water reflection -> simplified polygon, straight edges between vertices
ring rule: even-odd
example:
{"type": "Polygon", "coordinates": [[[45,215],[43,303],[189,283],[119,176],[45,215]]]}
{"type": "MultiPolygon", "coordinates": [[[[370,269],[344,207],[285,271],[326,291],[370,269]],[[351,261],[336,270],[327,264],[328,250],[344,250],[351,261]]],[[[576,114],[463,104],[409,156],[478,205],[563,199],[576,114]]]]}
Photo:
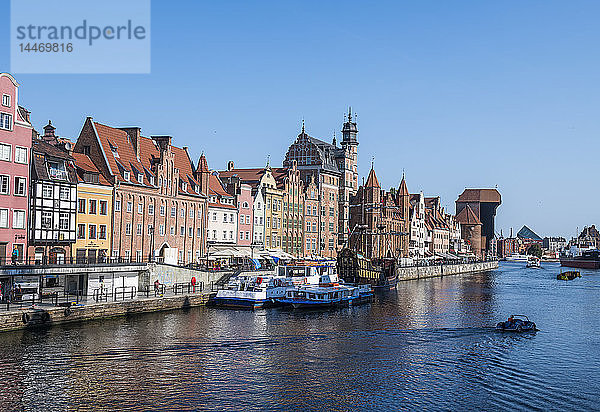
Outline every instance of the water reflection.
{"type": "Polygon", "coordinates": [[[328,311],[297,311],[277,310],[250,312],[196,308],[185,311],[154,314],[59,327],[41,331],[0,334],[0,410],[111,410],[115,409],[146,410],[302,410],[477,409],[594,409],[598,402],[596,376],[600,370],[599,315],[600,272],[583,273],[584,277],[569,283],[556,281],[557,266],[548,265],[542,270],[528,270],[517,264],[503,264],[499,271],[401,283],[395,292],[377,296],[371,305],[328,311]],[[527,313],[542,330],[536,334],[513,335],[494,332],[493,325],[512,313],[527,313]]]}

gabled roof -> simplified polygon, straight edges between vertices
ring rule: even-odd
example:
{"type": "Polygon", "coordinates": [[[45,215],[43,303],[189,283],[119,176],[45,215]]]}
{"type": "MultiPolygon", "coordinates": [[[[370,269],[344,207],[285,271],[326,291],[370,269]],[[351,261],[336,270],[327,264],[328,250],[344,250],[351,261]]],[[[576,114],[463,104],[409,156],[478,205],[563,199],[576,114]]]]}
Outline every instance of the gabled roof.
{"type": "Polygon", "coordinates": [[[375,188],[379,188],[381,187],[376,176],[374,169],[371,169],[367,180],[365,186],[366,187],[375,188]]]}
{"type": "Polygon", "coordinates": [[[218,173],[221,178],[226,179],[234,176],[238,176],[241,182],[249,185],[254,188],[256,188],[265,172],[265,168],[249,168],[247,169],[235,169],[228,171],[219,171],[218,173]]]}
{"type": "Polygon", "coordinates": [[[458,215],[456,215],[456,221],[462,224],[469,225],[481,225],[482,223],[470,207],[468,204],[467,206],[460,211],[458,215]]]}
{"type": "Polygon", "coordinates": [[[525,225],[519,230],[518,234],[517,232],[517,237],[523,239],[533,240],[540,241],[543,239],[525,225]]]}
{"type": "Polygon", "coordinates": [[[462,193],[457,200],[457,202],[484,202],[501,203],[501,197],[499,192],[495,189],[465,189],[462,193]]]}
{"type": "MultiPolygon", "coordinates": [[[[110,167],[113,172],[117,181],[125,182],[125,180],[120,172],[126,170],[130,172],[130,182],[152,187],[149,176],[156,177],[154,171],[154,165],[160,161],[160,151],[156,141],[150,138],[139,135],[139,159],[137,158],[135,148],[125,131],[93,121],[94,126],[110,167]],[[143,182],[138,181],[138,174],[144,175],[143,182]]],[[[180,180],[188,184],[185,191],[180,187],[178,192],[197,196],[196,187],[200,190],[199,183],[196,181],[192,162],[186,150],[171,144],[171,151],[174,156],[174,165],[179,171],[180,180]]],[[[155,187],[157,183],[155,179],[155,187]]]]}
{"type": "Polygon", "coordinates": [[[89,172],[94,173],[99,175],[98,184],[109,186],[111,185],[95,165],[92,160],[87,155],[80,153],[75,153],[75,152],[71,154],[74,159],[75,165],[78,170],[77,177],[79,182],[85,183],[82,172],[89,172]]]}

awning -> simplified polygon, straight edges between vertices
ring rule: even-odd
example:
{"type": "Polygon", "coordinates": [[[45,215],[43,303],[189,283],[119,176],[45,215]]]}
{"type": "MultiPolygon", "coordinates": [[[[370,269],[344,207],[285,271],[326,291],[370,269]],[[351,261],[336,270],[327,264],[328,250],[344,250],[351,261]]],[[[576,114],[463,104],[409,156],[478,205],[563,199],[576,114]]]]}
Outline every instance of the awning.
{"type": "Polygon", "coordinates": [[[267,251],[271,257],[275,260],[281,259],[286,260],[291,260],[296,259],[294,256],[279,249],[270,249],[272,250],[267,250],[267,251]]]}

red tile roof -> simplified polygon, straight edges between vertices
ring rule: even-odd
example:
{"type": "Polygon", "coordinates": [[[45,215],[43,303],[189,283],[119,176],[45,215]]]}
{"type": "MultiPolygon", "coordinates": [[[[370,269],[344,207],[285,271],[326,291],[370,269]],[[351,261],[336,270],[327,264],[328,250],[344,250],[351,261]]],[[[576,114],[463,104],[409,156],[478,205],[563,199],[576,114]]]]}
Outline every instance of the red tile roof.
{"type": "MultiPolygon", "coordinates": [[[[72,158],[73,156],[75,162],[75,166],[83,171],[95,173],[99,175],[99,184],[104,185],[111,186],[111,185],[102,174],[94,164],[92,160],[86,155],[81,153],[72,153],[72,158]]],[[[78,182],[84,182],[82,174],[78,174],[78,182]]]]}
{"type": "Polygon", "coordinates": [[[219,176],[224,179],[235,176],[239,177],[242,183],[248,184],[254,188],[257,187],[260,180],[265,172],[265,168],[249,168],[247,169],[235,169],[228,171],[219,171],[219,176]]]}

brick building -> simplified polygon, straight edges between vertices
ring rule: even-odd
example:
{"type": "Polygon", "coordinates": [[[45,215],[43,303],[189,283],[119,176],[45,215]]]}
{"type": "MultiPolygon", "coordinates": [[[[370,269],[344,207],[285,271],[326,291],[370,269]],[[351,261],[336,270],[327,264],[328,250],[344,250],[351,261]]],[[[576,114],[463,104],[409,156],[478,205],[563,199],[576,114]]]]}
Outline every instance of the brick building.
{"type": "Polygon", "coordinates": [[[206,253],[206,231],[207,197],[209,185],[209,170],[202,168],[202,157],[196,170],[186,149],[171,145],[171,136],[153,136],[149,138],[142,136],[140,127],[116,128],[101,124],[87,117],[73,151],[88,155],[105,179],[114,186],[111,256],[137,260],[156,259],[173,264],[198,261],[206,253]]]}
{"type": "Polygon", "coordinates": [[[357,169],[358,155],[357,125],[349,110],[348,116],[342,127],[342,142],[339,148],[335,136],[331,144],[310,136],[306,133],[304,123],[301,131],[294,143],[289,147],[283,163],[283,167],[290,167],[295,160],[306,188],[311,178],[317,183],[319,198],[318,255],[326,257],[335,257],[338,249],[346,243],[350,230],[350,198],[356,195],[358,188],[358,173],[357,169]]]}

